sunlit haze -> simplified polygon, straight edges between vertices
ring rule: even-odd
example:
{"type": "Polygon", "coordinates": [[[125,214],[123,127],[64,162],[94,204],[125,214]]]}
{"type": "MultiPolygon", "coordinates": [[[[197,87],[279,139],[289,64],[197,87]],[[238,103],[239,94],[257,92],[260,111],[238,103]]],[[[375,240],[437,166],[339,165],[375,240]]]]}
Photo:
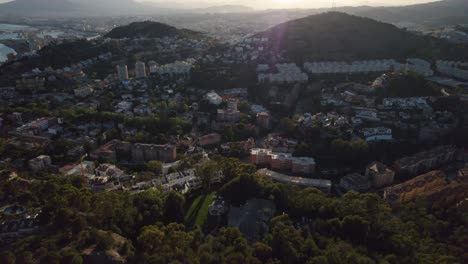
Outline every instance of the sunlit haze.
{"type": "MultiPolygon", "coordinates": [[[[370,5],[374,6],[383,5],[406,5],[419,3],[432,2],[427,0],[354,0],[290,0],[258,0],[254,1],[242,0],[225,1],[221,0],[186,0],[178,2],[183,3],[184,6],[197,7],[204,7],[216,5],[243,5],[258,9],[283,8],[312,8],[338,6],[347,6],[370,5]]],[[[175,1],[152,0],[139,0],[139,2],[154,2],[170,6],[179,4],[175,1]]]]}
{"type": "MultiPolygon", "coordinates": [[[[338,6],[356,6],[367,5],[371,6],[406,5],[430,2],[434,2],[429,0],[353,0],[258,0],[254,1],[242,0],[225,1],[221,0],[182,0],[176,1],[154,0],[134,0],[138,2],[148,2],[155,3],[161,6],[167,7],[192,8],[225,5],[242,5],[258,9],[287,8],[314,8],[338,6]]],[[[0,0],[0,3],[9,2],[12,0],[0,0]]],[[[79,2],[82,0],[68,0],[72,2],[79,2]]]]}

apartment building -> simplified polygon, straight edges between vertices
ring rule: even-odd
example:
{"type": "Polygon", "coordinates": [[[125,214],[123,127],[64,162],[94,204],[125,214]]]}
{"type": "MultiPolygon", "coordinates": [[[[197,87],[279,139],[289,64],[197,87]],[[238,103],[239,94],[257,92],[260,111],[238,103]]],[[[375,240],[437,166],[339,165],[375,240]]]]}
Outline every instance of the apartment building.
{"type": "Polygon", "coordinates": [[[294,173],[303,174],[312,174],[315,172],[316,164],[314,159],[309,157],[293,157],[291,153],[284,153],[274,152],[270,149],[262,149],[256,148],[251,150],[250,155],[250,159],[251,163],[261,166],[267,166],[273,169],[282,171],[286,170],[290,171],[294,173]]]}
{"type": "Polygon", "coordinates": [[[135,74],[136,78],[145,78],[147,76],[146,71],[146,66],[144,62],[138,61],[135,65],[135,74]]]}
{"type": "Polygon", "coordinates": [[[430,170],[435,169],[450,161],[454,160],[457,147],[449,145],[443,145],[427,151],[420,152],[412,156],[406,157],[400,159],[395,162],[394,166],[397,172],[401,174],[411,175],[415,175],[426,172],[430,170]]]}
{"type": "Polygon", "coordinates": [[[120,81],[128,80],[129,78],[128,69],[127,65],[125,65],[121,64],[123,65],[119,65],[115,68],[117,69],[117,74],[120,81]]]}

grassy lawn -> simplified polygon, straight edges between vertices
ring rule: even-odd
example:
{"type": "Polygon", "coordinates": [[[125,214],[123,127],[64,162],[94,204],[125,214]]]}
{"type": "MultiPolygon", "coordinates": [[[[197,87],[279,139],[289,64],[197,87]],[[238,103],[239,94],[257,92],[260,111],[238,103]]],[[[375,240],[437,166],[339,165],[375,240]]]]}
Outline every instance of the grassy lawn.
{"type": "Polygon", "coordinates": [[[189,226],[193,225],[197,225],[201,227],[204,225],[208,216],[208,209],[210,205],[213,201],[215,197],[215,192],[212,192],[208,194],[203,194],[199,196],[194,200],[185,216],[184,223],[185,221],[185,225],[189,226]]]}

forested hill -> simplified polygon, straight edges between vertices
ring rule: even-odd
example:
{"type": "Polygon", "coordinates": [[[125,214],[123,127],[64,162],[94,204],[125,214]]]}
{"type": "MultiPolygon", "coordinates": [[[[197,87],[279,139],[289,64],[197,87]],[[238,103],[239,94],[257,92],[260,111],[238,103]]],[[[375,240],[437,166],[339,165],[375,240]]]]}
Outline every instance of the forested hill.
{"type": "Polygon", "coordinates": [[[279,25],[257,35],[268,37],[270,50],[281,53],[294,60],[336,60],[359,59],[419,57],[425,57],[429,54],[435,56],[450,56],[450,49],[445,42],[421,36],[389,24],[380,22],[367,18],[350,15],[338,12],[329,12],[290,21],[279,25]]]}
{"type": "Polygon", "coordinates": [[[198,38],[202,36],[201,33],[185,29],[178,29],[175,27],[161,23],[149,21],[143,22],[135,22],[128,25],[117,27],[115,28],[105,35],[105,37],[114,38],[140,38],[144,37],[149,38],[174,37],[178,36],[181,37],[194,38],[198,38]]]}

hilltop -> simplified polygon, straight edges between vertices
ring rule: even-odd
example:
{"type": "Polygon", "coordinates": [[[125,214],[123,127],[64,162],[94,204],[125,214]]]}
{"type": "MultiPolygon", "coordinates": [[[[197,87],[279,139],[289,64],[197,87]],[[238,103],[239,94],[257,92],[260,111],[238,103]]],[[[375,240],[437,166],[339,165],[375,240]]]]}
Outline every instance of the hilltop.
{"type": "Polygon", "coordinates": [[[112,38],[140,38],[144,37],[149,38],[172,37],[178,36],[183,37],[193,38],[202,37],[201,33],[185,29],[178,29],[175,27],[165,24],[156,22],[148,21],[143,22],[135,22],[128,25],[117,27],[113,29],[105,35],[105,37],[112,38]]]}
{"type": "Polygon", "coordinates": [[[257,36],[269,38],[269,47],[271,51],[282,54],[291,59],[298,61],[307,59],[322,60],[372,59],[377,58],[402,58],[414,56],[426,57],[429,52],[445,50],[445,43],[434,39],[418,35],[390,24],[380,22],[370,19],[337,12],[329,12],[286,22],[259,34],[257,36]]]}

